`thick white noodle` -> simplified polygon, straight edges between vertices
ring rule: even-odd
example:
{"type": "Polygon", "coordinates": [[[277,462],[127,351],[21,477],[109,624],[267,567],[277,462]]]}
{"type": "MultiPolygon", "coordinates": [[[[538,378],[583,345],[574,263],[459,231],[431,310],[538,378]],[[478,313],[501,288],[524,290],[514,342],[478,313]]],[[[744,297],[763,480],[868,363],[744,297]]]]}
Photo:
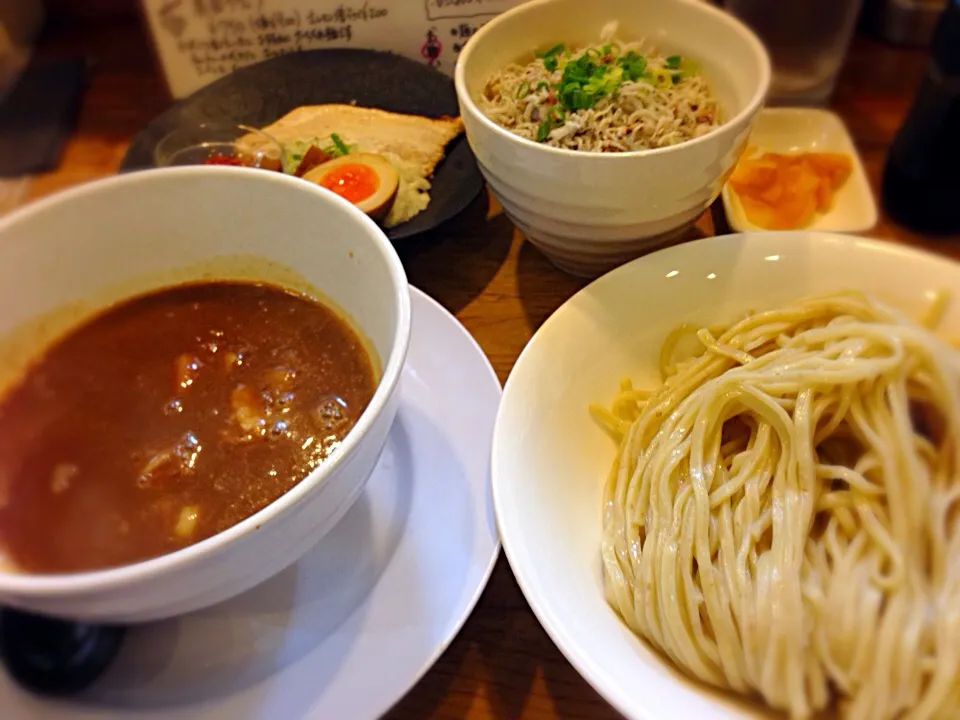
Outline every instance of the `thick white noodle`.
{"type": "Polygon", "coordinates": [[[960,380],[960,353],[929,331],[857,292],[808,298],[777,310],[750,315],[727,329],[698,332],[700,354],[676,362],[669,351],[660,360],[668,375],[655,393],[639,393],[627,383],[611,410],[592,409],[621,444],[604,493],[602,556],[608,599],[628,624],[691,676],[712,685],[755,696],[795,718],[807,718],[830,706],[850,720],[960,718],[960,380]]]}

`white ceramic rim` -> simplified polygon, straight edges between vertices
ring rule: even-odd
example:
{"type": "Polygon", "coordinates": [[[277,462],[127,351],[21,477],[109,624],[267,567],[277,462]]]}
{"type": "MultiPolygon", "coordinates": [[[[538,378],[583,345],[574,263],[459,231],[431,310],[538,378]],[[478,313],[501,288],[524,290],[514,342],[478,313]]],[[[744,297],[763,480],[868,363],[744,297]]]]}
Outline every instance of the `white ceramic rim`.
{"type": "Polygon", "coordinates": [[[34,202],[0,219],[0,237],[9,226],[35,215],[55,210],[59,205],[121,185],[148,185],[159,175],[194,177],[199,173],[214,176],[241,175],[251,181],[287,185],[289,190],[316,194],[320,200],[333,204],[337,212],[346,213],[367,232],[387,262],[390,277],[394,287],[396,335],[374,395],[359,419],[340,445],[338,453],[273,502],[230,528],[188,547],[147,560],[118,567],[79,573],[35,574],[0,571],[0,591],[37,598],[61,597],[76,594],[117,590],[130,583],[158,576],[177,566],[188,565],[257,530],[260,526],[292,508],[307,494],[322,484],[330,473],[355,453],[358,445],[396,388],[402,373],[411,335],[411,304],[407,276],[396,251],[380,227],[351,203],[325,188],[279,172],[233,166],[176,166],[132,172],[85,183],[34,202]]]}
{"type": "MultiPolygon", "coordinates": [[[[512,388],[513,371],[523,364],[537,342],[537,337],[556,320],[561,311],[570,305],[581,295],[587,293],[594,284],[605,282],[618,273],[627,272],[635,264],[645,262],[648,257],[672,251],[675,247],[665,248],[620,266],[590,283],[572,296],[551,314],[527,343],[514,365],[504,387],[494,427],[491,455],[491,477],[494,508],[501,545],[521,592],[543,628],[564,656],[583,678],[618,712],[626,718],[644,718],[648,720],[660,720],[644,710],[639,716],[635,706],[607,681],[605,672],[595,659],[581,654],[579,644],[568,635],[563,618],[541,603],[540,595],[526,570],[529,562],[522,562],[512,551],[510,530],[501,523],[504,501],[496,479],[499,451],[499,424],[513,393],[522,394],[523,388],[512,388]]],[[[778,231],[783,235],[793,235],[798,242],[817,242],[828,238],[833,242],[860,246],[871,252],[891,253],[904,257],[933,260],[943,263],[960,265],[956,261],[929,251],[886,241],[827,231],[778,231]]],[[[701,243],[725,242],[733,246],[738,238],[747,235],[765,235],[764,230],[745,233],[734,233],[718,236],[712,236],[684,244],[684,247],[701,243]]],[[[669,661],[663,658],[662,663],[669,665],[669,661]]]]}
{"type": "Polygon", "coordinates": [[[717,135],[729,131],[755,112],[763,105],[771,83],[772,67],[768,52],[756,34],[737,18],[703,0],[660,0],[660,2],[676,2],[693,6],[732,28],[751,49],[760,65],[760,83],[751,99],[739,113],[704,135],[675,145],[659,148],[628,151],[619,153],[593,153],[549,146],[519,136],[502,127],[487,117],[474,102],[466,86],[465,69],[475,48],[504,21],[515,15],[534,14],[543,6],[551,3],[555,0],[528,0],[486,22],[466,43],[457,61],[454,78],[457,95],[465,108],[490,130],[502,139],[563,157],[574,157],[593,162],[607,162],[624,161],[640,156],[650,156],[664,154],[708,142],[717,135]]]}
{"type": "MultiPolygon", "coordinates": [[[[499,557],[502,544],[500,534],[495,515],[492,486],[490,482],[492,466],[488,461],[487,476],[487,486],[490,490],[488,510],[494,511],[494,529],[496,536],[492,553],[483,571],[480,582],[463,607],[462,615],[451,627],[451,632],[439,642],[411,679],[404,693],[382,709],[384,715],[397,706],[437,662],[449,647],[470,618],[489,582],[499,557]]],[[[503,394],[503,386],[488,356],[475,338],[451,311],[447,309],[437,300],[411,284],[410,291],[418,296],[419,300],[429,306],[442,317],[456,327],[464,339],[483,361],[484,369],[499,391],[497,415],[503,394]]],[[[496,413],[494,419],[494,426],[491,430],[491,440],[495,429],[496,413]]]]}

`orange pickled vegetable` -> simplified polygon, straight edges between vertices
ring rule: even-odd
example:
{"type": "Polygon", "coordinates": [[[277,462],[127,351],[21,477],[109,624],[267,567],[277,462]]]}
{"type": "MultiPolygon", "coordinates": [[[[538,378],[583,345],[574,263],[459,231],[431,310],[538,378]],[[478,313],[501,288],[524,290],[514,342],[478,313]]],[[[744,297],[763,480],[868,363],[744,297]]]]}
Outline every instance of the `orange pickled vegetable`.
{"type": "Polygon", "coordinates": [[[810,152],[794,154],[768,153],[756,157],[745,154],[738,164],[729,181],[732,188],[738,195],[744,212],[748,220],[755,225],[769,229],[796,229],[808,225],[817,213],[829,210],[836,192],[848,178],[852,170],[852,160],[847,154],[810,152]]]}

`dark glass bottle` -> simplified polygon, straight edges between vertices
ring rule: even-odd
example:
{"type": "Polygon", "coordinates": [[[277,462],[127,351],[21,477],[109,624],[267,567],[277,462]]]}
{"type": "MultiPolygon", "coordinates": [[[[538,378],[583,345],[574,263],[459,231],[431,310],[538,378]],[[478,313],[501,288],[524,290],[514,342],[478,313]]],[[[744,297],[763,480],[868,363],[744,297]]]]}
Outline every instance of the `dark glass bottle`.
{"type": "Polygon", "coordinates": [[[934,234],[960,233],[960,0],[948,0],[933,37],[929,62],[919,91],[910,110],[891,147],[884,172],[882,188],[882,202],[889,215],[897,222],[916,231],[934,234]]]}

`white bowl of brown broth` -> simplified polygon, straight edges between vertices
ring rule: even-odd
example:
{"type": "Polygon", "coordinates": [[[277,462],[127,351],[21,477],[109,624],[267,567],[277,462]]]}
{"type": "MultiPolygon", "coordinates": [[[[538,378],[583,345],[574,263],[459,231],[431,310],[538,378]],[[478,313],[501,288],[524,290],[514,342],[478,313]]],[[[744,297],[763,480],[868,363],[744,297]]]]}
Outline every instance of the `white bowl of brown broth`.
{"type": "Polygon", "coordinates": [[[375,222],[329,191],[277,173],[230,167],[184,167],[133,173],[87,184],[33,204],[0,221],[0,581],[0,603],[60,617],[113,622],[138,622],[177,615],[222,601],[257,584],[290,565],[330,530],[358,497],[381,452],[399,403],[397,388],[409,340],[411,316],[407,280],[397,254],[375,222]]]}
{"type": "Polygon", "coordinates": [[[519,230],[561,269],[592,277],[654,248],[681,240],[690,226],[719,194],[747,139],[770,83],[770,62],[762,43],[744,24],[708,3],[691,0],[601,0],[590,4],[574,0],[531,0],[493,19],[471,38],[458,59],[455,82],[467,136],[489,186],[519,230]]]}

